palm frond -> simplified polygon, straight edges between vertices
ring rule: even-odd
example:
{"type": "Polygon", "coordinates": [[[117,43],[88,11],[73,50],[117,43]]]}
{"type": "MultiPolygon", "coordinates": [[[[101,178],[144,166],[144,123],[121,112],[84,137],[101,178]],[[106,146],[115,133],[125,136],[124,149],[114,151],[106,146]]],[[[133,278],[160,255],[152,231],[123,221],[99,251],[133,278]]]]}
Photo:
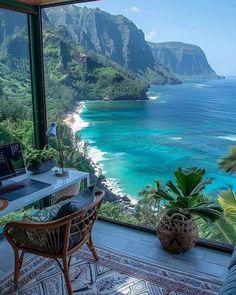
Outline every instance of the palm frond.
{"type": "Polygon", "coordinates": [[[198,206],[195,206],[191,208],[189,208],[189,213],[195,215],[199,216],[203,219],[208,222],[214,222],[220,218],[222,217],[222,209],[220,206],[203,204],[199,204],[198,206]]]}
{"type": "Polygon", "coordinates": [[[166,185],[172,193],[176,194],[177,198],[179,196],[184,196],[182,191],[171,181],[167,181],[166,185]]]}
{"type": "Polygon", "coordinates": [[[236,223],[236,197],[235,193],[231,190],[226,190],[222,192],[221,192],[218,198],[218,202],[224,210],[224,216],[227,221],[232,223],[236,223]]]}
{"type": "Polygon", "coordinates": [[[197,169],[196,167],[192,167],[194,168],[182,169],[180,168],[174,172],[176,179],[176,184],[178,188],[181,192],[181,195],[186,196],[197,195],[200,191],[204,189],[206,185],[211,183],[212,181],[210,178],[203,180],[204,175],[206,170],[202,169],[197,169]]]}
{"type": "Polygon", "coordinates": [[[202,219],[197,219],[197,223],[199,228],[199,233],[200,237],[205,239],[212,240],[220,241],[231,244],[236,244],[236,226],[231,224],[227,222],[222,218],[221,218],[216,221],[215,222],[210,224],[202,219]]]}
{"type": "Polygon", "coordinates": [[[228,155],[224,157],[220,160],[219,165],[220,169],[221,169],[228,173],[232,174],[236,172],[236,147],[234,146],[230,148],[229,153],[228,155]]]}

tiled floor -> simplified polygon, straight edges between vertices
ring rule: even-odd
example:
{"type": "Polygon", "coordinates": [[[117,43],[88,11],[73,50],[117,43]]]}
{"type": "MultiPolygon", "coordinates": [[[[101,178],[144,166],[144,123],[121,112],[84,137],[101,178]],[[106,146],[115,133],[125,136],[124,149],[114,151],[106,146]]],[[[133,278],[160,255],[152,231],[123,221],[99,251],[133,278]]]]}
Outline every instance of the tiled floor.
{"type": "MultiPolygon", "coordinates": [[[[187,253],[180,255],[175,255],[163,250],[157,237],[154,235],[102,221],[98,221],[95,225],[93,235],[95,244],[106,246],[134,256],[140,257],[148,261],[171,268],[206,276],[214,276],[223,280],[227,272],[227,268],[230,258],[230,254],[225,253],[201,247],[196,247],[187,253]]],[[[6,241],[0,241],[0,276],[5,273],[12,270],[14,263],[12,250],[6,241]]]]}

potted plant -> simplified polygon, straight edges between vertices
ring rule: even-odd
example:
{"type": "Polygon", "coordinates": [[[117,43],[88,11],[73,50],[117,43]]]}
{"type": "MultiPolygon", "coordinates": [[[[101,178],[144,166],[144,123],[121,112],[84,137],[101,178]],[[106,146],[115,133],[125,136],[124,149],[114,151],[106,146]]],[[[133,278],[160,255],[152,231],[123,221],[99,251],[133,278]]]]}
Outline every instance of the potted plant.
{"type": "Polygon", "coordinates": [[[183,169],[179,168],[174,172],[175,178],[175,183],[169,180],[166,184],[166,187],[163,188],[160,184],[155,186],[151,191],[153,198],[157,200],[156,204],[159,206],[159,221],[157,227],[157,233],[164,248],[175,253],[182,253],[192,248],[196,244],[198,237],[198,227],[195,218],[197,216],[209,222],[213,222],[222,216],[222,208],[210,199],[206,198],[203,193],[203,190],[207,184],[209,184],[213,181],[210,178],[204,179],[205,171],[204,169],[200,169],[193,167],[195,168],[183,169]]]}
{"type": "Polygon", "coordinates": [[[38,174],[47,172],[56,166],[57,161],[55,158],[56,154],[56,150],[51,148],[47,149],[46,148],[41,150],[33,149],[28,150],[26,154],[26,160],[27,170],[33,173],[38,174]]]}

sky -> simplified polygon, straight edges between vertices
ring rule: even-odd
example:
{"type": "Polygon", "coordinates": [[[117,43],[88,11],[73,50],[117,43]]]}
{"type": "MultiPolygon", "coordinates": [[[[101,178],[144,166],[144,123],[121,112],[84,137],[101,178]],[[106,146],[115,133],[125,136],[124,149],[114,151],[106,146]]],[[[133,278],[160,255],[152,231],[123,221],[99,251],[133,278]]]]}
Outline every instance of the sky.
{"type": "Polygon", "coordinates": [[[236,0],[101,0],[81,5],[91,8],[97,7],[112,14],[122,14],[134,22],[138,28],[144,32],[146,40],[154,42],[179,41],[194,44],[200,46],[206,54],[209,63],[216,72],[221,75],[236,75],[236,0]]]}

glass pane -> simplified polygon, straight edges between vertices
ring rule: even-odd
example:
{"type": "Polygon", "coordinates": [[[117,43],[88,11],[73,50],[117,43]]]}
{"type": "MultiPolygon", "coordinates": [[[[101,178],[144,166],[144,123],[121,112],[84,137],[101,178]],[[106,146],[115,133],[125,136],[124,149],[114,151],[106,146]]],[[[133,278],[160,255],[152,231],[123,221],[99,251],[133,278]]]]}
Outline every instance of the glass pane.
{"type": "MultiPolygon", "coordinates": [[[[208,8],[213,11],[211,19],[206,18],[206,3],[174,3],[168,5],[168,1],[138,1],[112,1],[104,0],[83,5],[73,5],[46,9],[44,15],[44,35],[45,69],[47,92],[47,105],[49,121],[56,120],[60,125],[63,143],[67,156],[67,165],[82,170],[90,170],[95,181],[107,190],[106,201],[102,207],[101,214],[106,217],[147,227],[156,228],[160,215],[168,208],[173,208],[167,214],[180,213],[187,219],[192,212],[199,228],[200,236],[209,239],[235,244],[235,225],[231,218],[236,211],[236,201],[234,195],[230,196],[234,213],[224,220],[220,219],[214,223],[208,221],[216,218],[225,207],[223,200],[226,196],[221,199],[221,210],[217,200],[224,189],[235,189],[235,176],[227,173],[227,167],[231,167],[227,161],[219,167],[219,162],[227,153],[229,146],[235,143],[234,127],[236,118],[236,82],[235,78],[236,66],[234,55],[236,44],[235,19],[230,5],[223,2],[218,6],[208,8]],[[220,31],[217,16],[224,11],[228,21],[223,24],[225,35],[220,31]],[[183,169],[197,167],[201,170],[178,170],[179,167],[183,169]],[[151,187],[144,189],[149,183],[151,187]]],[[[235,166],[235,149],[229,160],[233,173],[235,166]]]]}
{"type": "Polygon", "coordinates": [[[0,144],[18,141],[22,143],[23,148],[26,146],[33,146],[34,141],[33,128],[32,105],[31,85],[30,74],[29,49],[28,31],[27,22],[27,15],[21,13],[0,9],[0,103],[1,107],[0,114],[0,144]]]}
{"type": "MultiPolygon", "coordinates": [[[[58,126],[58,132],[63,151],[65,155],[65,166],[83,171],[87,171],[94,175],[94,169],[88,156],[87,151],[87,146],[85,143],[82,148],[77,142],[81,142],[79,136],[75,136],[74,131],[71,127],[71,122],[74,120],[72,114],[80,100],[81,94],[84,98],[82,91],[86,93],[86,84],[90,87],[88,82],[81,79],[81,75],[87,75],[86,71],[84,71],[84,65],[81,64],[84,54],[83,48],[70,41],[66,27],[54,28],[49,21],[47,14],[49,10],[44,8],[43,19],[44,59],[45,65],[46,102],[47,106],[47,117],[49,127],[52,122],[56,122],[58,126]]],[[[48,136],[49,146],[58,151],[58,143],[57,138],[49,137],[48,136]]],[[[60,166],[60,158],[58,153],[58,166],[60,166]]]]}
{"type": "MultiPolygon", "coordinates": [[[[27,149],[34,146],[33,115],[32,104],[31,83],[30,70],[29,49],[28,28],[27,15],[25,14],[2,9],[0,9],[0,144],[7,144],[16,142],[20,142],[21,144],[24,156],[25,156],[27,149]]],[[[2,233],[4,225],[8,222],[14,220],[20,220],[28,213],[32,212],[32,209],[38,205],[30,205],[32,206],[16,211],[0,218],[0,234],[2,233]]]]}

